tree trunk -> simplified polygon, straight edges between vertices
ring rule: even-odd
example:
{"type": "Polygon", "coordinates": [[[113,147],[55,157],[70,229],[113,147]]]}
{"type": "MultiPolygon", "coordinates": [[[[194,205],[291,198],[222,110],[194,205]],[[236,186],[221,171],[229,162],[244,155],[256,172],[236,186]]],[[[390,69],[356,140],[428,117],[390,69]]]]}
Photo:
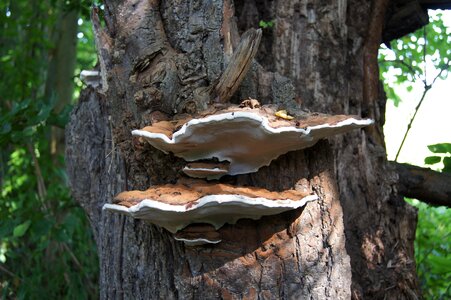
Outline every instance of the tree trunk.
{"type": "Polygon", "coordinates": [[[85,89],[67,127],[67,163],[73,194],[89,215],[98,247],[101,266],[100,282],[101,298],[174,299],[305,299],[411,299],[420,297],[413,254],[416,219],[415,210],[404,202],[393,187],[398,179],[387,163],[380,133],[383,124],[384,102],[377,75],[377,44],[381,38],[383,10],[378,1],[247,1],[237,2],[237,24],[233,18],[234,6],[230,1],[163,1],[127,0],[123,1],[105,1],[105,29],[101,29],[97,14],[93,15],[103,79],[102,91],[85,89]],[[212,246],[187,247],[162,228],[134,219],[102,210],[103,204],[109,203],[118,192],[129,190],[143,190],[152,185],[175,182],[185,161],[144,144],[131,136],[131,131],[145,126],[155,120],[183,113],[192,113],[205,108],[205,98],[226,67],[239,36],[238,32],[256,26],[260,20],[275,20],[275,27],[264,30],[261,51],[256,57],[262,65],[254,63],[232,102],[251,97],[294,111],[307,110],[333,114],[353,114],[373,117],[376,123],[373,129],[357,131],[321,142],[306,150],[287,153],[255,173],[233,176],[221,180],[230,184],[256,186],[275,191],[303,187],[315,192],[320,199],[309,203],[303,208],[254,221],[243,219],[233,225],[227,224],[219,229],[223,242],[212,246]]]}
{"type": "MultiPolygon", "coordinates": [[[[76,57],[77,33],[78,24],[77,23],[79,13],[77,9],[70,10],[64,6],[58,9],[58,14],[56,22],[52,32],[52,38],[53,46],[50,53],[49,59],[46,86],[45,87],[45,97],[50,100],[55,97],[55,105],[54,109],[55,113],[60,113],[65,106],[72,103],[74,88],[74,83],[73,78],[75,69],[76,57]]],[[[53,127],[51,135],[51,152],[54,157],[58,155],[64,154],[64,132],[61,128],[53,127]]]]}

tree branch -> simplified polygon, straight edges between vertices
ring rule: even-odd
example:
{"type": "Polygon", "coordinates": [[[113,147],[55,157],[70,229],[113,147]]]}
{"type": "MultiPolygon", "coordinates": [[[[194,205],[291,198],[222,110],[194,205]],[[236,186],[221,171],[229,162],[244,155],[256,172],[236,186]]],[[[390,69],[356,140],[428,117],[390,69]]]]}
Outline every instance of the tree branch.
{"type": "Polygon", "coordinates": [[[397,153],[395,157],[396,162],[402,149],[409,132],[411,128],[413,122],[422,104],[425,97],[428,92],[432,87],[436,80],[440,77],[442,73],[448,69],[450,65],[450,64],[449,60],[448,62],[445,66],[441,67],[440,72],[436,75],[431,84],[428,85],[426,81],[426,66],[424,72],[425,76],[423,81],[424,85],[424,91],[422,96],[418,104],[415,109],[414,114],[411,119],[408,125],[402,141],[398,149],[397,153]]]}
{"type": "Polygon", "coordinates": [[[416,72],[413,68],[411,62],[410,64],[405,61],[397,59],[393,60],[389,60],[385,59],[386,60],[381,60],[380,63],[385,63],[394,65],[396,64],[401,65],[407,68],[412,73],[413,77],[419,80],[421,80],[421,78],[417,76],[416,72]]]}
{"type": "Polygon", "coordinates": [[[394,162],[389,162],[396,170],[399,176],[398,186],[398,193],[404,196],[417,199],[425,203],[436,206],[444,206],[451,207],[451,174],[438,172],[425,168],[423,168],[406,164],[402,164],[394,162]]]}
{"type": "Polygon", "coordinates": [[[415,109],[414,114],[410,120],[405,133],[403,137],[402,141],[398,149],[397,153],[395,157],[395,161],[397,161],[401,151],[404,145],[406,139],[411,128],[413,121],[414,121],[418,111],[422,104],[425,98],[425,97],[430,89],[430,86],[425,85],[424,87],[424,91],[420,100],[415,109]]]}
{"type": "Polygon", "coordinates": [[[381,130],[381,126],[377,126],[381,123],[381,114],[377,106],[377,101],[380,95],[379,92],[379,76],[378,53],[379,48],[382,41],[382,32],[385,20],[386,11],[390,0],[373,0],[371,7],[371,15],[369,16],[369,20],[366,38],[363,47],[363,106],[364,112],[362,116],[372,118],[375,122],[375,124],[366,128],[366,132],[380,145],[384,145],[384,138],[381,130]]]}

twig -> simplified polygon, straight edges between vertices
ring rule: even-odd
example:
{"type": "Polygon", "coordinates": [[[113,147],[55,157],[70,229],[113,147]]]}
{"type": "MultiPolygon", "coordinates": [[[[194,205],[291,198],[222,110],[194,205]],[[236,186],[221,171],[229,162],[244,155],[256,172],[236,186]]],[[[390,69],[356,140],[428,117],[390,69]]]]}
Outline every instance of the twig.
{"type": "Polygon", "coordinates": [[[4,267],[0,264],[0,270],[14,278],[16,278],[20,280],[21,280],[21,278],[12,272],[8,270],[8,269],[4,267]]]}
{"type": "Polygon", "coordinates": [[[409,70],[413,75],[414,77],[419,79],[422,80],[414,73],[416,73],[412,66],[404,61],[397,59],[395,60],[382,60],[379,62],[384,63],[399,64],[404,66],[409,69],[409,70]]]}
{"type": "Polygon", "coordinates": [[[75,264],[77,268],[81,271],[83,270],[83,268],[79,261],[73,252],[65,242],[63,242],[61,243],[63,247],[69,254],[69,255],[75,264]]]}
{"type": "MultiPolygon", "coordinates": [[[[448,61],[447,65],[441,68],[441,69],[437,76],[433,79],[432,83],[428,85],[426,81],[426,79],[425,78],[423,82],[424,84],[424,91],[422,96],[417,106],[416,106],[414,114],[411,119],[407,127],[407,129],[405,133],[394,160],[396,162],[402,149],[408,134],[411,128],[413,121],[414,121],[418,111],[422,104],[428,91],[432,88],[433,85],[436,81],[441,75],[442,73],[450,67],[450,62],[448,61]]],[[[426,75],[426,71],[425,69],[425,73],[426,75]]]]}
{"type": "Polygon", "coordinates": [[[426,27],[424,27],[423,32],[424,43],[423,50],[423,62],[425,63],[424,68],[424,80],[423,78],[424,91],[422,96],[417,106],[416,106],[414,114],[411,119],[408,125],[405,133],[394,160],[396,162],[402,149],[406,139],[420,107],[421,107],[426,95],[436,81],[441,75],[444,71],[448,69],[451,63],[448,61],[446,66],[442,67],[439,72],[437,76],[433,79],[431,84],[427,84],[427,67],[426,60],[427,50],[426,52],[427,46],[427,36],[426,27]]]}
{"type": "Polygon", "coordinates": [[[425,85],[423,94],[417,106],[416,106],[414,114],[409,123],[407,127],[407,129],[405,133],[394,160],[396,162],[398,158],[406,139],[409,132],[411,128],[411,126],[416,116],[418,111],[424,100],[427,93],[431,87],[432,86],[429,86],[425,85]]]}
{"type": "Polygon", "coordinates": [[[37,182],[38,194],[44,208],[48,213],[49,209],[46,205],[45,200],[45,199],[47,195],[47,192],[45,184],[40,167],[39,162],[37,158],[35,153],[34,148],[30,143],[27,143],[27,148],[32,157],[33,163],[34,165],[36,178],[37,182]]]}
{"type": "Polygon", "coordinates": [[[82,265],[77,258],[69,246],[64,242],[61,243],[63,247],[69,254],[69,255],[78,269],[82,272],[84,277],[85,277],[87,283],[93,291],[93,289],[95,289],[92,284],[85,271],[84,270],[82,265]]]}
{"type": "Polygon", "coordinates": [[[424,26],[423,29],[423,37],[424,41],[423,52],[424,72],[424,78],[423,83],[426,88],[427,82],[427,66],[426,62],[427,46],[427,35],[426,26],[424,26]]]}

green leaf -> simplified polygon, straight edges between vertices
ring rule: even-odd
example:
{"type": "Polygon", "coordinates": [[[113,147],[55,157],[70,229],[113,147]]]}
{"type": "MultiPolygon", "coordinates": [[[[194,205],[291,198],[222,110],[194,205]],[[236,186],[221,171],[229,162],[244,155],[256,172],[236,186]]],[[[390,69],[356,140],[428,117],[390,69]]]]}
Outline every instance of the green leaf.
{"type": "Polygon", "coordinates": [[[397,95],[393,88],[387,85],[385,85],[385,89],[386,93],[388,99],[393,101],[396,108],[399,104],[401,102],[401,98],[397,95]]]}
{"type": "Polygon", "coordinates": [[[1,57],[0,58],[0,62],[6,62],[10,60],[11,60],[11,55],[6,55],[1,57]]]}
{"type": "Polygon", "coordinates": [[[451,173],[451,157],[445,157],[443,160],[444,166],[445,167],[441,170],[446,173],[451,173]]]}
{"type": "Polygon", "coordinates": [[[451,143],[441,143],[439,144],[429,145],[428,148],[431,152],[436,153],[451,153],[451,143]]]}
{"type": "Polygon", "coordinates": [[[431,263],[434,273],[441,274],[445,275],[451,273],[451,257],[436,256],[434,255],[428,258],[431,263]]]}
{"type": "Polygon", "coordinates": [[[3,220],[0,224],[0,240],[6,241],[5,237],[10,236],[13,230],[14,226],[13,221],[11,220],[3,220]]]}
{"type": "Polygon", "coordinates": [[[36,131],[36,127],[32,126],[34,127],[29,126],[24,129],[22,133],[24,137],[28,137],[33,135],[36,131]]]}
{"type": "Polygon", "coordinates": [[[4,123],[2,126],[2,128],[0,134],[6,134],[10,132],[12,128],[10,123],[4,123]]]}
{"type": "Polygon", "coordinates": [[[72,105],[66,105],[60,113],[58,114],[52,112],[47,120],[49,125],[58,126],[56,127],[64,128],[67,123],[69,122],[70,116],[70,112],[72,111],[73,107],[72,105]]]}
{"type": "Polygon", "coordinates": [[[430,165],[435,164],[440,162],[442,158],[439,156],[428,156],[430,157],[426,157],[424,161],[426,163],[424,164],[428,164],[430,165]]]}
{"type": "Polygon", "coordinates": [[[26,232],[30,226],[32,221],[28,220],[27,221],[15,227],[13,232],[13,236],[16,237],[22,237],[26,232]]]}
{"type": "Polygon", "coordinates": [[[267,28],[272,28],[274,25],[274,21],[272,20],[268,21],[264,21],[262,20],[260,21],[259,22],[259,27],[266,29],[267,28]]]}

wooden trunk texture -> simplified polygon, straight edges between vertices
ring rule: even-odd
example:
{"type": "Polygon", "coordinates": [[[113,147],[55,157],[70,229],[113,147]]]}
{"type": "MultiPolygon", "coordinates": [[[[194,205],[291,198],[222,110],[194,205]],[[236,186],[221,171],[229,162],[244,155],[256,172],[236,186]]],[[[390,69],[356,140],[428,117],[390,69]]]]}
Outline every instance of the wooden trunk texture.
{"type": "Polygon", "coordinates": [[[208,103],[212,90],[231,57],[231,49],[239,43],[239,33],[256,26],[260,20],[275,20],[274,27],[263,30],[261,50],[241,86],[231,102],[251,97],[294,111],[307,110],[335,114],[352,114],[374,117],[379,130],[383,123],[384,99],[379,91],[374,99],[364,99],[364,53],[372,7],[370,1],[345,0],[331,1],[240,1],[233,4],[229,0],[189,1],[105,0],[105,27],[101,28],[97,15],[93,15],[103,79],[103,90],[85,89],[67,127],[67,168],[74,197],[86,211],[92,224],[100,259],[100,299],[413,299],[419,296],[413,254],[416,214],[395,192],[396,174],[387,164],[384,147],[370,132],[358,131],[321,142],[306,150],[288,153],[255,173],[223,178],[225,183],[256,186],[275,191],[291,188],[312,190],[321,198],[300,209],[274,216],[264,217],[257,221],[243,220],[234,225],[226,225],[219,230],[223,241],[213,246],[187,247],[177,241],[165,230],[141,221],[102,210],[103,204],[109,203],[116,194],[124,190],[145,189],[154,184],[175,183],[185,162],[181,159],[161,152],[131,136],[131,131],[173,115],[202,110],[208,103]]]}

